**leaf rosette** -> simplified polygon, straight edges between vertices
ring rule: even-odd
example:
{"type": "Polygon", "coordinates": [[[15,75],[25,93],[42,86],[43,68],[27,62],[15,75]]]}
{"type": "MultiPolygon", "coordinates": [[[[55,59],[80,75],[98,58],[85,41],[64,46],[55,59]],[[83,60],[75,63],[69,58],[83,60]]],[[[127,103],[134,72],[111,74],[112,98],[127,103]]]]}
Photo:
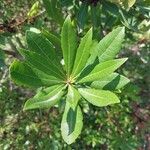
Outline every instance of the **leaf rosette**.
{"type": "Polygon", "coordinates": [[[101,107],[114,104],[120,102],[117,96],[113,91],[120,89],[129,82],[129,79],[115,72],[127,59],[125,58],[115,59],[115,57],[121,48],[121,44],[123,40],[124,36],[124,27],[119,27],[115,29],[107,35],[99,42],[92,40],[92,29],[90,29],[80,41],[78,45],[78,37],[74,27],[69,17],[68,16],[63,25],[61,33],[61,39],[51,33],[44,30],[38,33],[31,31],[27,31],[26,35],[26,39],[28,46],[28,50],[23,49],[19,50],[20,54],[24,57],[23,61],[15,60],[10,67],[10,73],[11,79],[15,82],[20,85],[24,85],[30,87],[37,88],[42,87],[37,93],[34,97],[27,100],[24,106],[24,110],[39,108],[49,108],[57,104],[65,99],[65,108],[61,124],[61,130],[62,136],[66,143],[69,144],[73,143],[77,138],[81,132],[83,125],[83,119],[82,112],[80,106],[80,100],[84,99],[93,105],[101,107]],[[62,65],[62,59],[63,57],[64,65],[62,65]],[[58,52],[61,56],[62,53],[62,57],[58,56],[58,52]],[[63,51],[59,52],[60,48],[63,51]]]}

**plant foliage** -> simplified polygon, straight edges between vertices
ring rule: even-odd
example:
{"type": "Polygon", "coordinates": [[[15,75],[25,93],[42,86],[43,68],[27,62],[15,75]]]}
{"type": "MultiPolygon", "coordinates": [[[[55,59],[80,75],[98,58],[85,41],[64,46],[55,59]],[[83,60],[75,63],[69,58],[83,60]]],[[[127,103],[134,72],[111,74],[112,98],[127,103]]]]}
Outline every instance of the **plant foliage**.
{"type": "Polygon", "coordinates": [[[66,143],[70,144],[74,142],[81,132],[83,124],[83,119],[82,112],[80,107],[80,103],[83,98],[93,105],[101,107],[113,104],[120,102],[118,96],[112,91],[114,91],[122,87],[130,81],[127,78],[114,72],[128,59],[125,58],[115,59],[115,55],[119,52],[124,36],[124,27],[119,27],[114,30],[103,38],[100,42],[96,42],[93,47],[92,32],[92,28],[88,31],[78,45],[78,40],[76,32],[70,18],[68,16],[63,25],[61,33],[61,47],[64,61],[64,65],[57,55],[57,49],[56,45],[52,45],[57,41],[50,41],[51,37],[55,37],[47,32],[43,32],[36,33],[31,31],[27,31],[26,38],[28,46],[28,50],[20,49],[19,52],[23,57],[25,61],[15,60],[10,67],[10,74],[13,81],[19,84],[31,87],[42,87],[33,98],[27,100],[24,106],[24,110],[39,108],[49,108],[64,101],[65,97],[65,108],[61,124],[61,130],[62,136],[66,143]]]}

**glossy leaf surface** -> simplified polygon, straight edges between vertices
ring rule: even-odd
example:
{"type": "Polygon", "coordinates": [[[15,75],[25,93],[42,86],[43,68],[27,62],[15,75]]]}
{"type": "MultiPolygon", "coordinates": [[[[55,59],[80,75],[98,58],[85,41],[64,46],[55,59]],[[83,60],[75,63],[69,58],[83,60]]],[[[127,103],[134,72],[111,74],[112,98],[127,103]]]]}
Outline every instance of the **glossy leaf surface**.
{"type": "Polygon", "coordinates": [[[121,59],[117,59],[104,62],[97,65],[91,72],[91,73],[79,81],[79,83],[89,82],[93,81],[98,80],[106,76],[108,76],[112,73],[124,63],[127,59],[125,58],[121,59]]]}
{"type": "Polygon", "coordinates": [[[62,28],[61,37],[61,44],[63,53],[64,63],[65,61],[65,66],[67,73],[68,77],[69,76],[72,70],[72,69],[74,62],[76,53],[77,45],[77,36],[72,24],[72,23],[69,17],[65,20],[65,21],[62,28]]]}
{"type": "Polygon", "coordinates": [[[56,86],[52,86],[43,90],[44,91],[40,91],[40,93],[33,98],[30,99],[26,101],[25,105],[24,106],[24,110],[39,108],[50,108],[50,107],[55,105],[60,100],[64,93],[63,91],[64,87],[64,85],[54,85],[56,86]],[[44,93],[44,97],[43,95],[44,93]]]}
{"type": "Polygon", "coordinates": [[[77,89],[76,90],[73,86],[69,85],[68,90],[66,101],[68,101],[69,102],[71,107],[73,108],[71,109],[75,109],[76,105],[77,107],[78,102],[81,97],[77,89]]]}
{"type": "Polygon", "coordinates": [[[97,81],[94,81],[90,86],[93,88],[99,89],[110,90],[114,90],[122,88],[124,86],[129,83],[130,80],[123,76],[118,74],[119,73],[113,73],[107,77],[105,77],[97,81]]]}
{"type": "Polygon", "coordinates": [[[45,86],[61,83],[61,80],[59,80],[56,78],[52,76],[48,76],[48,75],[36,69],[29,67],[26,63],[15,60],[12,64],[10,68],[10,73],[12,80],[13,80],[17,83],[21,85],[29,86],[30,87],[34,87],[45,86]]]}
{"type": "Polygon", "coordinates": [[[123,40],[124,36],[125,29],[123,28],[125,27],[119,27],[117,28],[104,37],[99,43],[97,47],[97,51],[99,60],[100,63],[105,61],[113,59],[117,54],[120,50],[121,48],[121,44],[123,40]]]}
{"type": "Polygon", "coordinates": [[[73,109],[72,109],[69,102],[67,100],[66,103],[65,110],[64,112],[61,124],[61,130],[62,136],[64,140],[67,144],[72,144],[74,142],[81,132],[83,124],[83,118],[81,110],[79,106],[79,104],[74,111],[73,109]]]}
{"type": "Polygon", "coordinates": [[[102,107],[105,106],[117,103],[121,102],[120,101],[117,96],[113,93],[109,91],[102,90],[90,89],[85,88],[81,88],[80,87],[79,92],[87,101],[96,106],[102,107]]]}
{"type": "Polygon", "coordinates": [[[48,60],[42,55],[34,52],[21,49],[20,52],[25,58],[28,63],[33,67],[37,68],[39,70],[43,71],[43,72],[52,76],[55,76],[56,78],[63,79],[65,75],[62,70],[63,70],[54,59],[52,62],[52,60],[48,60]]]}
{"type": "Polygon", "coordinates": [[[90,29],[87,33],[81,40],[79,47],[78,47],[76,56],[74,65],[72,75],[74,77],[78,75],[85,66],[88,58],[90,54],[90,49],[92,42],[92,29],[90,29]]]}

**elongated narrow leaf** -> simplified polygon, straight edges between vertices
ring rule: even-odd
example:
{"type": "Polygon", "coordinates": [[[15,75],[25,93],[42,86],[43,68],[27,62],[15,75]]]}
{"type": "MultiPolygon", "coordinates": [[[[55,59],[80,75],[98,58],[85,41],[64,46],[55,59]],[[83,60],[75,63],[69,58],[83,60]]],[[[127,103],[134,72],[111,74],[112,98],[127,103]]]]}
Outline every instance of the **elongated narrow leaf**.
{"type": "Polygon", "coordinates": [[[65,110],[64,112],[61,124],[61,133],[64,140],[67,144],[72,144],[74,142],[81,132],[83,124],[82,119],[83,121],[83,118],[81,110],[79,106],[77,106],[75,110],[72,109],[69,102],[67,100],[66,103],[65,110]]]}
{"type": "Polygon", "coordinates": [[[64,85],[57,85],[47,88],[46,89],[42,91],[34,97],[26,101],[25,105],[24,106],[24,110],[26,110],[38,108],[50,108],[50,107],[55,105],[60,100],[64,93],[63,88],[64,90],[64,85]]]}
{"type": "Polygon", "coordinates": [[[124,63],[127,59],[128,58],[122,58],[124,59],[120,59],[110,60],[99,64],[89,73],[90,74],[80,80],[78,83],[82,83],[87,82],[95,81],[110,75],[112,73],[124,63]]]}
{"type": "Polygon", "coordinates": [[[65,61],[65,66],[67,73],[68,77],[69,76],[72,70],[72,69],[74,62],[76,53],[77,45],[77,36],[72,24],[70,18],[68,17],[65,21],[63,25],[62,31],[61,34],[61,44],[63,53],[64,63],[65,61]]]}
{"type": "Polygon", "coordinates": [[[56,64],[58,64],[54,59],[53,61],[51,60],[44,59],[46,58],[44,56],[34,52],[25,50],[24,49],[20,49],[20,53],[24,56],[27,62],[32,66],[40,70],[49,75],[54,76],[60,79],[64,79],[65,75],[62,70],[62,68],[58,67],[60,66],[56,64]]]}
{"type": "Polygon", "coordinates": [[[129,83],[130,80],[123,76],[118,74],[119,73],[112,73],[112,74],[107,77],[107,76],[97,81],[94,81],[91,85],[91,87],[98,89],[110,90],[114,90],[119,89],[126,85],[128,83],[129,83]]]}
{"type": "MultiPolygon", "coordinates": [[[[123,40],[124,36],[125,29],[123,28],[125,27],[118,27],[118,28],[114,30],[104,37],[99,43],[97,47],[97,51],[99,60],[99,62],[102,62],[113,59],[117,54],[121,48],[121,44],[123,40]]],[[[94,56],[94,53],[93,54],[94,56]]]]}
{"type": "Polygon", "coordinates": [[[102,107],[105,106],[110,105],[115,103],[119,103],[120,101],[117,96],[113,93],[109,91],[102,90],[90,89],[85,88],[81,88],[80,87],[79,92],[87,101],[96,106],[102,107]]]}
{"type": "Polygon", "coordinates": [[[77,105],[79,100],[81,97],[78,91],[79,90],[76,90],[73,86],[69,85],[68,90],[66,102],[67,100],[70,104],[70,108],[71,106],[73,110],[75,109],[77,105]]]}
{"type": "Polygon", "coordinates": [[[81,42],[77,50],[77,52],[74,65],[72,75],[73,76],[75,77],[76,76],[80,73],[85,66],[90,53],[90,49],[92,42],[92,29],[90,29],[87,33],[81,40],[81,42]]]}
{"type": "Polygon", "coordinates": [[[52,85],[57,84],[62,82],[56,78],[52,76],[49,76],[42,72],[40,72],[40,71],[33,68],[29,67],[26,63],[15,60],[10,67],[10,75],[12,80],[18,84],[27,86],[32,87],[36,87],[52,85]]]}

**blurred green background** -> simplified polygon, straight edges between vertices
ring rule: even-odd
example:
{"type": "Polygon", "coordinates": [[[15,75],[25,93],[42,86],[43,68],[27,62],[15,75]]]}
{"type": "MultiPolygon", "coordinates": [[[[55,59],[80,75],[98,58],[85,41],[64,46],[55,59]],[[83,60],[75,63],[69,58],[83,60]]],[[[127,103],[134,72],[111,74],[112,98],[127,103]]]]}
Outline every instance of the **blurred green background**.
{"type": "Polygon", "coordinates": [[[0,150],[43,150],[77,149],[111,150],[150,150],[150,64],[150,9],[149,0],[141,1],[137,1],[131,8],[127,5],[125,6],[119,2],[111,3],[110,1],[100,0],[102,1],[94,0],[87,1],[85,0],[45,0],[41,1],[29,0],[1,0],[0,3],[0,150]],[[131,81],[122,91],[120,94],[121,103],[115,105],[102,108],[95,107],[84,102],[83,101],[84,119],[84,127],[80,136],[75,143],[69,146],[63,141],[60,132],[60,124],[62,116],[62,108],[58,109],[54,107],[47,110],[35,110],[22,112],[23,105],[27,99],[34,95],[35,90],[15,85],[9,78],[9,64],[15,59],[21,59],[20,55],[18,54],[17,49],[26,47],[25,36],[25,31],[32,27],[40,29],[44,28],[54,33],[59,36],[62,23],[64,19],[68,14],[72,17],[74,23],[78,28],[78,35],[81,36],[92,26],[94,27],[94,38],[99,40],[117,26],[126,26],[126,37],[119,56],[129,57],[127,63],[118,71],[128,77],[131,81]]]}

